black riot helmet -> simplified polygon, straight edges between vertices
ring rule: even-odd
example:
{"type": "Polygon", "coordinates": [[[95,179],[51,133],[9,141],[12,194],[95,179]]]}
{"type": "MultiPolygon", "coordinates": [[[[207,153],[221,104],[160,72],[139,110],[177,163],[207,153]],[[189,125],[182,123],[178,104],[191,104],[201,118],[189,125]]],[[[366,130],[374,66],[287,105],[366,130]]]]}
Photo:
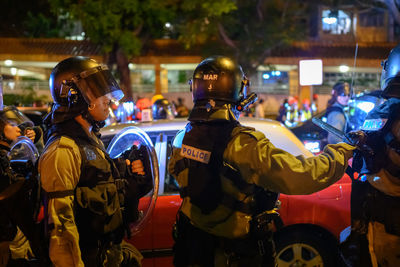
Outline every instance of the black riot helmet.
{"type": "Polygon", "coordinates": [[[195,105],[189,116],[189,121],[234,120],[238,118],[240,111],[244,110],[245,105],[255,101],[257,96],[252,100],[248,99],[246,100],[247,92],[250,83],[244,74],[240,65],[230,58],[223,56],[212,56],[202,61],[194,70],[193,77],[190,81],[190,89],[192,93],[193,100],[195,105]],[[250,102],[246,104],[246,101],[250,102]]]}
{"type": "Polygon", "coordinates": [[[152,113],[153,119],[157,120],[160,119],[171,119],[175,118],[175,108],[172,103],[171,103],[166,99],[159,99],[154,102],[152,106],[152,113]]]}
{"type": "Polygon", "coordinates": [[[332,95],[336,96],[350,96],[350,87],[349,83],[345,82],[338,82],[333,86],[332,91],[332,95]]]}
{"type": "Polygon", "coordinates": [[[111,98],[118,100],[122,98],[123,94],[118,84],[106,65],[100,64],[94,60],[87,57],[76,56],[68,58],[58,63],[54,68],[50,76],[49,83],[51,93],[54,103],[50,114],[52,122],[57,123],[70,119],[80,114],[84,114],[91,102],[100,97],[109,94],[111,98]]]}
{"type": "Polygon", "coordinates": [[[390,51],[388,58],[382,62],[382,68],[383,66],[381,77],[381,84],[382,96],[386,98],[393,97],[400,97],[400,44],[394,48],[390,51]]]}
{"type": "Polygon", "coordinates": [[[191,89],[194,103],[201,100],[207,100],[212,99],[234,104],[241,100],[246,94],[246,90],[249,82],[242,70],[241,66],[228,57],[222,56],[212,56],[204,60],[198,65],[194,71],[192,80],[191,81],[191,89]]]}

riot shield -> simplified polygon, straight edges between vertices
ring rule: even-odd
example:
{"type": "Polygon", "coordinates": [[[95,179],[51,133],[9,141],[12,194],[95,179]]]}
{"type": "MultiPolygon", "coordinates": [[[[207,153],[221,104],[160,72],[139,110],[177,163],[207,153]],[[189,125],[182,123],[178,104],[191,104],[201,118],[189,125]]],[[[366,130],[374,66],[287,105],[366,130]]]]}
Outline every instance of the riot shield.
{"type": "Polygon", "coordinates": [[[33,143],[32,140],[25,136],[20,136],[16,141],[11,144],[11,148],[9,153],[11,168],[12,166],[13,171],[24,176],[27,176],[27,174],[31,173],[36,162],[39,157],[39,153],[36,147],[33,143]]]}
{"type": "Polygon", "coordinates": [[[116,134],[109,144],[107,150],[107,152],[112,159],[123,157],[125,157],[127,151],[131,151],[136,150],[145,152],[141,154],[147,158],[140,158],[144,164],[146,175],[150,172],[152,181],[152,189],[144,197],[140,198],[138,207],[139,211],[138,219],[130,225],[131,234],[134,235],[140,231],[151,216],[153,210],[155,205],[158,194],[159,180],[159,173],[157,157],[153,144],[148,135],[144,131],[137,127],[132,126],[123,129],[120,133],[116,134]]]}
{"type": "MultiPolygon", "coordinates": [[[[36,148],[30,139],[24,136],[20,136],[17,140],[12,143],[10,151],[8,155],[10,159],[10,164],[13,172],[28,179],[30,175],[34,169],[34,165],[38,158],[39,154],[36,148]]],[[[21,179],[18,181],[13,183],[0,193],[0,200],[6,199],[10,197],[16,193],[20,190],[24,183],[21,179]]]]}

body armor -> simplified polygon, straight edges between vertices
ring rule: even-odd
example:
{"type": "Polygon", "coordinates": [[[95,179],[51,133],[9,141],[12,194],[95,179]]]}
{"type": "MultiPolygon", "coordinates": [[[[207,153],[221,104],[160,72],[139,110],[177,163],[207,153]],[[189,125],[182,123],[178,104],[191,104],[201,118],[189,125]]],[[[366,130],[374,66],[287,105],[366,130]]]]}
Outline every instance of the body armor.
{"type": "Polygon", "coordinates": [[[346,114],[343,109],[343,107],[338,104],[334,104],[326,109],[326,112],[324,116],[325,117],[327,118],[329,114],[329,113],[333,112],[337,112],[342,113],[346,120],[346,123],[344,128],[343,131],[345,133],[351,130],[352,128],[351,124],[350,124],[346,114]]]}
{"type": "MultiPolygon", "coordinates": [[[[121,211],[120,194],[116,181],[119,177],[119,173],[112,161],[107,155],[103,148],[93,140],[88,138],[82,129],[76,128],[76,132],[62,130],[58,129],[54,135],[48,140],[47,146],[62,136],[67,136],[73,139],[79,147],[81,158],[81,173],[77,187],[73,190],[51,192],[47,192],[47,198],[56,198],[65,197],[69,195],[74,195],[76,204],[75,216],[81,243],[87,245],[97,246],[97,241],[120,243],[124,235],[123,223],[121,211]]],[[[70,128],[74,127],[69,122],[70,128]]],[[[65,124],[64,128],[69,128],[65,124]]]]}
{"type": "Polygon", "coordinates": [[[188,179],[187,186],[181,187],[181,197],[189,197],[192,204],[200,208],[204,214],[209,214],[213,211],[220,205],[232,210],[236,210],[251,215],[256,215],[264,211],[274,209],[279,194],[267,191],[253,184],[249,184],[241,177],[240,172],[230,165],[223,161],[223,153],[228,143],[232,138],[231,133],[236,126],[241,128],[237,134],[245,132],[251,133],[250,129],[239,125],[238,122],[216,122],[212,123],[191,123],[187,125],[185,135],[182,142],[181,155],[185,157],[182,163],[182,171],[188,168],[188,179]],[[244,203],[228,193],[223,191],[221,185],[221,176],[230,180],[236,188],[253,200],[248,203],[244,203]]]}

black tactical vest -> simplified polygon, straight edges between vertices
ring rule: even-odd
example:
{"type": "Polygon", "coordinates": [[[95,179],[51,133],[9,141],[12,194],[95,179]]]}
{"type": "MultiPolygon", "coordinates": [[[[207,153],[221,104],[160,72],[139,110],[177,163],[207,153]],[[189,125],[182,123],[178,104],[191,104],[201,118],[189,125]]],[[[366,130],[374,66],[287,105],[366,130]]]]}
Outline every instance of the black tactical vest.
{"type": "Polygon", "coordinates": [[[342,107],[338,106],[334,105],[336,106],[332,106],[328,107],[324,116],[325,117],[327,118],[329,114],[329,113],[333,112],[337,112],[342,113],[346,120],[346,122],[343,132],[346,133],[353,129],[352,128],[351,124],[350,124],[346,114],[345,113],[342,107]]]}
{"type": "Polygon", "coordinates": [[[223,161],[223,153],[229,141],[233,138],[232,133],[237,126],[242,129],[236,133],[251,132],[255,130],[240,126],[239,122],[227,122],[215,121],[205,123],[193,122],[189,123],[186,127],[186,132],[182,142],[181,155],[184,157],[181,169],[188,168],[189,170],[187,187],[182,187],[180,193],[182,198],[189,197],[192,204],[200,208],[204,214],[209,214],[219,206],[217,205],[223,205],[233,210],[237,210],[245,213],[251,215],[257,214],[274,208],[279,195],[252,184],[248,184],[242,177],[238,170],[223,161]],[[234,185],[243,193],[251,197],[254,201],[250,204],[246,204],[224,192],[221,187],[221,175],[231,180],[234,185]]]}
{"type": "Polygon", "coordinates": [[[46,192],[47,198],[61,198],[70,195],[75,195],[75,218],[80,238],[80,244],[97,246],[98,241],[120,243],[124,235],[123,223],[121,211],[120,196],[117,187],[115,179],[119,178],[119,173],[112,161],[104,149],[104,147],[88,137],[81,127],[76,122],[72,121],[62,125],[56,125],[52,135],[47,142],[46,146],[62,136],[66,136],[74,140],[79,148],[81,156],[81,173],[78,184],[74,190],[50,192],[46,192]]]}
{"type": "Polygon", "coordinates": [[[111,241],[119,243],[123,239],[122,221],[122,217],[120,201],[118,189],[114,179],[119,176],[110,159],[108,159],[98,151],[94,145],[82,142],[80,139],[77,143],[79,146],[82,161],[81,166],[81,175],[75,191],[76,212],[75,216],[81,242],[92,240],[95,235],[101,239],[108,239],[111,241]]]}

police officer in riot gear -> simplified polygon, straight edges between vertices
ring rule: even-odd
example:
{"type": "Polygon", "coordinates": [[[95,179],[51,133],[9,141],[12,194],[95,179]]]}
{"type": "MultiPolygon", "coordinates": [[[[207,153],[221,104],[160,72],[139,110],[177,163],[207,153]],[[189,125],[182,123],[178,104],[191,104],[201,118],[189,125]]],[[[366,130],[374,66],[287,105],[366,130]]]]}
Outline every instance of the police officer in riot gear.
{"type": "Polygon", "coordinates": [[[397,45],[390,53],[388,57],[382,64],[381,88],[382,94],[387,100],[369,112],[360,131],[350,132],[347,137],[354,142],[358,143],[359,149],[355,151],[352,168],[359,173],[358,180],[353,180],[351,200],[351,233],[347,240],[341,244],[342,253],[348,266],[400,266],[400,260],[400,45],[397,45]]]}
{"type": "Polygon", "coordinates": [[[121,172],[110,158],[98,136],[98,132],[109,113],[109,106],[112,99],[121,99],[123,94],[108,68],[92,59],[84,57],[70,57],[58,63],[52,71],[49,82],[54,104],[51,111],[45,120],[49,125],[46,135],[47,141],[45,150],[40,159],[39,168],[43,188],[46,192],[47,200],[47,225],[50,242],[49,252],[52,263],[57,266],[140,266],[141,255],[133,246],[123,241],[130,222],[124,220],[135,216],[123,213],[125,211],[132,211],[132,207],[128,207],[129,203],[135,203],[150,190],[149,185],[138,184],[134,175],[145,175],[143,165],[141,160],[123,162],[132,172],[121,172]],[[132,196],[128,192],[134,185],[137,194],[132,196]]]}
{"type": "MultiPolygon", "coordinates": [[[[350,98],[350,85],[346,82],[338,82],[333,86],[331,98],[328,102],[328,106],[325,115],[327,119],[327,123],[343,132],[349,132],[351,129],[348,122],[349,121],[346,113],[344,109],[346,108],[349,102],[350,98]]],[[[327,140],[329,144],[334,144],[342,141],[341,139],[331,133],[328,133],[327,140]]]]}
{"type": "MultiPolygon", "coordinates": [[[[16,167],[12,159],[16,159],[21,163],[23,159],[10,157],[24,155],[24,151],[19,144],[21,133],[21,129],[16,123],[8,118],[4,110],[0,112],[0,209],[2,214],[0,217],[0,266],[32,266],[28,263],[35,261],[35,266],[48,266],[48,261],[46,249],[46,245],[42,242],[40,234],[40,227],[36,220],[34,206],[35,204],[34,191],[36,176],[32,178],[33,166],[28,164],[20,166],[21,168],[16,167]],[[15,150],[10,154],[10,149],[17,146],[19,149],[17,154],[15,150]]],[[[29,138],[23,137],[25,142],[31,143],[31,147],[35,147],[29,138]]]]}
{"type": "Polygon", "coordinates": [[[275,266],[275,255],[271,230],[281,222],[275,209],[279,193],[290,194],[309,194],[327,187],[341,178],[355,147],[344,143],[327,146],[322,154],[316,157],[306,158],[302,156],[296,157],[283,150],[274,147],[264,135],[253,128],[242,126],[238,121],[240,113],[249,104],[256,100],[255,94],[246,95],[249,83],[240,66],[231,59],[223,56],[213,56],[202,61],[195,69],[190,85],[194,103],[194,107],[189,116],[185,130],[178,133],[174,141],[174,149],[169,164],[169,171],[178,181],[183,202],[178,213],[174,233],[175,242],[174,249],[174,265],[182,266],[275,266]]]}
{"type": "Polygon", "coordinates": [[[166,99],[157,99],[152,105],[152,116],[154,120],[163,119],[170,119],[170,120],[175,118],[176,113],[174,105],[171,103],[166,99]]]}

